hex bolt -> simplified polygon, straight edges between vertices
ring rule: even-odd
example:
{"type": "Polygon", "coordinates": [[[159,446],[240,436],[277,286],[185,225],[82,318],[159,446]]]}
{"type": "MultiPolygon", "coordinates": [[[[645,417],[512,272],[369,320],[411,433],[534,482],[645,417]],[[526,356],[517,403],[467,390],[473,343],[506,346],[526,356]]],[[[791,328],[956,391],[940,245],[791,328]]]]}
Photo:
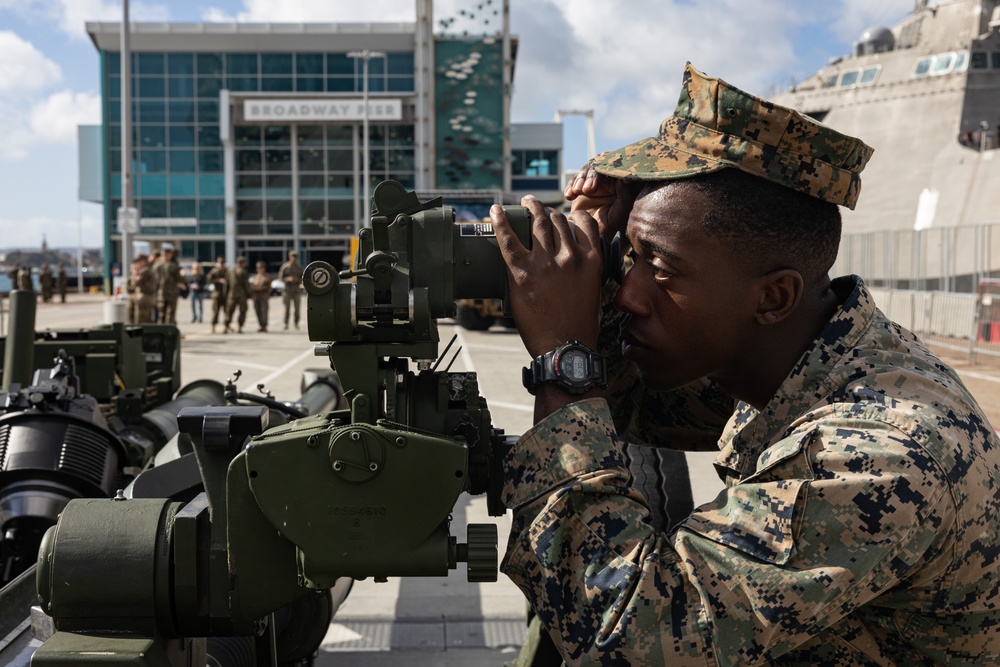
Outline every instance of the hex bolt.
{"type": "Polygon", "coordinates": [[[316,447],[319,442],[319,438],[317,434],[312,434],[307,439],[307,443],[309,447],[316,447]]]}
{"type": "Polygon", "coordinates": [[[395,444],[400,447],[402,447],[406,445],[406,438],[402,436],[398,436],[395,440],[395,444]]]}
{"type": "Polygon", "coordinates": [[[357,431],[352,431],[349,436],[351,440],[355,441],[359,441],[361,438],[361,434],[357,431]]]}

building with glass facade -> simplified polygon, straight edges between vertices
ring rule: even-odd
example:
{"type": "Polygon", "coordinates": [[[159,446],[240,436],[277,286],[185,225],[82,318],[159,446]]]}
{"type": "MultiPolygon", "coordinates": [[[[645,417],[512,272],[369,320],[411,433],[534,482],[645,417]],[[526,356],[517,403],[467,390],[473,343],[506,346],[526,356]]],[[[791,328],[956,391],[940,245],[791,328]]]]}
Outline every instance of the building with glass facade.
{"type": "MultiPolygon", "coordinates": [[[[133,24],[131,36],[133,187],[140,220],[134,239],[155,248],[168,241],[179,248],[181,261],[211,261],[217,256],[267,261],[273,271],[294,248],[305,262],[319,259],[340,262],[368,205],[363,176],[365,103],[367,94],[369,187],[390,178],[422,193],[450,196],[479,213],[498,196],[510,201],[527,190],[552,199],[560,191],[561,124],[527,124],[521,131],[506,124],[502,40],[498,37],[451,37],[432,34],[428,0],[420,0],[415,23],[331,24],[133,24]],[[362,50],[370,50],[365,83],[362,50]]],[[[103,115],[96,164],[102,164],[107,276],[119,260],[121,239],[116,219],[122,196],[120,23],[88,23],[87,29],[101,57],[103,115]]]]}

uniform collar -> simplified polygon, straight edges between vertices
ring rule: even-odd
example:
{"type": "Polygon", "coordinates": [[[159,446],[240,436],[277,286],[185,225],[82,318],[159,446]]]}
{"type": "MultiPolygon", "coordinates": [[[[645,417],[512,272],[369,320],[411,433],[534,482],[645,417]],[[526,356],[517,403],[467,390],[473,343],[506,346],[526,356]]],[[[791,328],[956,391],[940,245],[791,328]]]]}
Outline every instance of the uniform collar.
{"type": "Polygon", "coordinates": [[[872,297],[860,277],[851,275],[836,279],[830,284],[841,304],[830,320],[793,368],[764,409],[760,411],[744,402],[739,403],[720,440],[720,454],[714,463],[723,478],[743,478],[754,471],[758,456],[773,443],[795,428],[797,421],[815,405],[837,389],[830,380],[831,373],[844,355],[854,347],[869,328],[876,315],[876,309],[872,297]]]}

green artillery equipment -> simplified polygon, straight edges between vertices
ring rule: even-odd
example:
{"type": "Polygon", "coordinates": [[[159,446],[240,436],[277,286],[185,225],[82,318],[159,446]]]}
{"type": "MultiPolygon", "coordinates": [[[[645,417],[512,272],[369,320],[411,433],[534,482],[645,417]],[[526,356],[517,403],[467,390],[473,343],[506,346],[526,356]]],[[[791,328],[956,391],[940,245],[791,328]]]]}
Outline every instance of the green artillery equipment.
{"type": "MultiPolygon", "coordinates": [[[[502,431],[495,429],[474,373],[439,370],[449,349],[440,355],[436,318],[454,316],[456,298],[506,298],[506,271],[489,224],[455,224],[454,211],[437,200],[425,204],[391,180],[375,188],[371,226],[362,230],[355,269],[338,273],[326,262],[314,262],[305,268],[309,336],[339,375],[347,406],[269,428],[266,408],[245,406],[187,408],[178,415],[182,446],[193,448],[205,490],[192,500],[175,497],[72,500],[46,535],[39,554],[37,586],[43,610],[53,618],[57,632],[33,655],[33,666],[82,664],[95,653],[128,665],[203,665],[212,648],[206,637],[244,637],[254,665],[305,664],[318,646],[330,621],[325,592],[346,578],[444,575],[464,560],[470,581],[496,580],[497,536],[494,524],[471,525],[464,545],[450,535],[450,515],[461,493],[486,494],[490,514],[501,515],[501,460],[509,445],[502,431]],[[294,620],[278,618],[280,609],[293,609],[294,620]]],[[[531,243],[527,211],[515,206],[506,212],[522,242],[531,243]]]]}

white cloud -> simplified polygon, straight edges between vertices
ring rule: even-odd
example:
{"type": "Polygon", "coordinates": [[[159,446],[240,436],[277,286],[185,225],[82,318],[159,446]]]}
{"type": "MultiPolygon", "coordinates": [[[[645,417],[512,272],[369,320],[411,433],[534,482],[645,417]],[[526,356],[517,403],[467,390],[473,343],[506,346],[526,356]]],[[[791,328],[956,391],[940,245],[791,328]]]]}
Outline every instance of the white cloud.
{"type": "Polygon", "coordinates": [[[0,229],[4,229],[3,248],[39,248],[44,234],[49,247],[63,248],[76,246],[78,238],[82,236],[84,247],[99,246],[101,242],[103,223],[96,213],[82,213],[80,220],[43,216],[38,216],[21,219],[9,218],[0,218],[0,229]]]}
{"type": "Polygon", "coordinates": [[[49,59],[32,44],[10,31],[0,31],[0,53],[4,54],[0,60],[0,92],[9,93],[40,89],[58,82],[62,75],[59,66],[49,59]]]}
{"type": "Polygon", "coordinates": [[[87,124],[99,124],[101,119],[99,95],[91,92],[74,92],[70,90],[56,92],[32,107],[28,121],[29,126],[40,142],[75,143],[77,139],[77,126],[87,124]]]}

